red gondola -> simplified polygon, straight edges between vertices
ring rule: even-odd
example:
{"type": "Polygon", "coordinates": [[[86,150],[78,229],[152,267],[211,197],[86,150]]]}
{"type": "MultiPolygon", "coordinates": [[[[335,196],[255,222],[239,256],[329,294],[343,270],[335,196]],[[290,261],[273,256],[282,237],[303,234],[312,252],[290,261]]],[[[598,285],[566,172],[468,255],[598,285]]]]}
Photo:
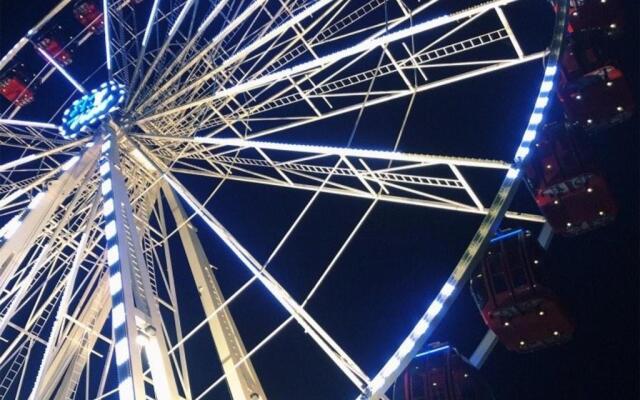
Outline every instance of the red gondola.
{"type": "Polygon", "coordinates": [[[622,72],[614,66],[609,65],[593,71],[572,82],[561,81],[558,93],[568,122],[577,125],[586,130],[605,129],[613,125],[621,123],[631,117],[635,109],[635,105],[631,92],[622,72]]]}
{"type": "Polygon", "coordinates": [[[81,0],[75,3],[73,11],[74,16],[78,22],[84,26],[89,28],[89,30],[95,33],[101,33],[104,29],[104,22],[101,10],[98,7],[94,1],[88,0],[81,0]]]}
{"type": "Polygon", "coordinates": [[[624,10],[620,0],[570,0],[569,19],[569,24],[568,26],[569,32],[581,32],[593,30],[600,30],[610,35],[615,35],[619,33],[623,27],[624,19],[624,10]]]}
{"type": "Polygon", "coordinates": [[[491,400],[493,396],[489,387],[474,367],[454,348],[445,344],[436,343],[428,346],[428,350],[417,355],[411,362],[403,374],[394,385],[393,392],[393,399],[412,400],[491,400]]]}
{"type": "Polygon", "coordinates": [[[618,68],[614,67],[606,52],[607,47],[606,38],[596,32],[572,35],[568,40],[562,57],[560,61],[561,79],[558,92],[558,96],[564,109],[567,121],[588,130],[602,129],[621,122],[629,118],[633,113],[635,106],[630,88],[622,72],[618,68]]]}
{"type": "Polygon", "coordinates": [[[586,32],[567,35],[566,40],[559,63],[562,76],[564,80],[571,82],[593,71],[612,63],[611,57],[608,53],[609,41],[607,37],[597,32],[586,32]]]}
{"type": "Polygon", "coordinates": [[[38,39],[37,44],[44,51],[62,65],[66,66],[72,63],[72,52],[70,48],[67,48],[68,38],[64,38],[64,34],[60,26],[56,26],[56,27],[47,32],[38,39]]]}
{"type": "Polygon", "coordinates": [[[507,349],[518,352],[529,352],[568,341],[573,334],[574,326],[563,309],[558,299],[551,290],[541,284],[539,274],[539,267],[544,259],[544,251],[528,231],[516,230],[500,234],[493,239],[481,264],[481,270],[471,281],[472,294],[485,322],[507,349]]]}
{"type": "Polygon", "coordinates": [[[592,149],[583,133],[577,129],[567,130],[559,123],[546,125],[539,137],[524,169],[527,182],[538,206],[555,232],[567,236],[573,236],[605,225],[613,221],[617,213],[617,207],[603,175],[598,168],[592,149]]]}
{"type": "Polygon", "coordinates": [[[35,100],[35,86],[28,86],[34,77],[33,75],[27,73],[23,64],[18,64],[8,70],[5,74],[0,77],[0,93],[3,97],[16,106],[23,107],[31,103],[35,100]]]}

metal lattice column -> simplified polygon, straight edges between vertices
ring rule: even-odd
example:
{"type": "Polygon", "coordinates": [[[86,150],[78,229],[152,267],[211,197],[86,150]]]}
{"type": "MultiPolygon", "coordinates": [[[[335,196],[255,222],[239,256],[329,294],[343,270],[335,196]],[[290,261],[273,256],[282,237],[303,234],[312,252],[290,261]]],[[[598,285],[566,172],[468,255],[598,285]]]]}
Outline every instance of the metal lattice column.
{"type": "Polygon", "coordinates": [[[119,168],[119,154],[116,133],[110,130],[105,134],[100,165],[100,173],[102,177],[103,212],[107,242],[107,257],[109,269],[112,310],[111,318],[119,385],[120,399],[146,399],[142,352],[145,351],[153,379],[154,391],[158,400],[173,400],[179,398],[167,347],[164,337],[159,307],[152,290],[148,271],[134,219],[124,179],[119,168]]]}

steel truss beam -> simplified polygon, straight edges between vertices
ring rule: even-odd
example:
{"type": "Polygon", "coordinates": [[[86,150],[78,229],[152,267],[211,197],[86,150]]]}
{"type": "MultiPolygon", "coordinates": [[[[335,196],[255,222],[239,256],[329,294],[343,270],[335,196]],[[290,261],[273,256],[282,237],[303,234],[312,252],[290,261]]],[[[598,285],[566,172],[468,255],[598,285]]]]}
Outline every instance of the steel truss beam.
{"type": "MultiPolygon", "coordinates": [[[[14,288],[16,292],[5,307],[3,316],[0,320],[0,336],[2,335],[10,320],[15,314],[29,290],[36,281],[36,279],[52,257],[53,252],[60,236],[64,229],[69,223],[74,215],[76,210],[86,194],[83,190],[77,190],[61,218],[53,228],[50,234],[51,238],[42,248],[34,264],[29,266],[25,277],[22,281],[15,283],[14,288]]],[[[76,183],[82,187],[86,186],[90,176],[86,171],[80,182],[76,183]]],[[[84,257],[83,246],[78,248],[77,257],[84,257]]],[[[40,203],[42,208],[47,208],[48,203],[40,203]]],[[[76,259],[73,263],[77,263],[79,268],[80,259],[76,259]]],[[[90,216],[91,219],[86,222],[90,224],[93,220],[93,216],[90,216]]],[[[43,197],[47,200],[53,200],[45,195],[43,197]]],[[[83,239],[88,240],[88,236],[86,234],[83,239]]],[[[38,201],[33,207],[38,208],[38,201]]],[[[90,165],[95,166],[95,161],[90,165]]]]}
{"type": "MultiPolygon", "coordinates": [[[[144,135],[133,135],[132,138],[149,146],[149,150],[166,161],[174,172],[219,179],[224,179],[275,186],[291,189],[312,191],[412,205],[483,215],[488,211],[458,167],[485,169],[491,171],[507,171],[511,164],[501,161],[409,153],[324,146],[316,146],[211,137],[186,138],[144,135]],[[257,157],[230,155],[240,151],[256,150],[257,157]],[[382,191],[373,190],[377,185],[382,191]],[[195,162],[206,163],[203,167],[195,162]],[[388,162],[396,163],[390,168],[388,162]],[[467,202],[462,201],[466,194],[467,202]],[[181,158],[177,159],[175,154],[179,154],[181,158]]],[[[508,212],[508,218],[538,222],[545,222],[541,216],[523,213],[508,212]]]]}
{"type": "Polygon", "coordinates": [[[9,280],[14,274],[29,250],[45,228],[50,222],[50,218],[72,190],[76,188],[79,184],[96,164],[99,153],[97,146],[92,146],[86,150],[81,157],[76,156],[70,159],[62,168],[63,172],[61,176],[50,184],[48,190],[34,197],[25,211],[21,214],[16,216],[2,228],[2,244],[0,248],[0,260],[4,260],[0,266],[0,292],[6,290],[9,280]]]}
{"type": "MultiPolygon", "coordinates": [[[[141,119],[137,122],[141,123],[188,109],[200,104],[206,103],[243,93],[281,81],[312,72],[336,63],[336,62],[368,52],[375,48],[386,46],[390,44],[459,20],[476,16],[496,7],[506,5],[517,0],[495,0],[485,4],[452,14],[440,17],[414,25],[409,28],[403,29],[377,37],[367,39],[355,45],[322,57],[316,58],[310,61],[263,76],[236,84],[231,87],[218,89],[213,96],[190,103],[184,104],[141,119]]],[[[168,102],[186,92],[192,92],[194,88],[215,77],[222,71],[225,63],[195,81],[191,82],[167,100],[168,102]]]]}
{"type": "MultiPolygon", "coordinates": [[[[48,398],[50,394],[46,396],[41,393],[43,387],[41,384],[42,373],[48,371],[58,371],[62,368],[57,368],[52,365],[52,361],[56,358],[57,354],[58,340],[64,321],[65,316],[68,314],[69,306],[73,293],[74,283],[79,273],[81,264],[85,255],[85,250],[90,238],[97,212],[99,198],[96,195],[92,208],[89,213],[79,245],[75,255],[72,267],[66,279],[68,283],[65,287],[62,296],[55,321],[50,334],[48,343],[42,358],[40,369],[37,377],[34,386],[30,399],[48,398]]],[[[52,388],[52,385],[45,385],[44,387],[52,388]]],[[[100,293],[98,292],[96,297],[101,298],[100,293]]],[[[107,309],[107,307],[99,307],[103,309],[107,309]]],[[[109,313],[105,312],[105,318],[109,313]]]]}
{"type": "Polygon", "coordinates": [[[14,169],[19,166],[48,157],[53,155],[62,153],[71,149],[79,146],[89,141],[89,139],[85,138],[74,142],[68,143],[59,147],[37,153],[31,154],[24,156],[19,159],[8,162],[0,165],[0,173],[8,170],[14,169]]]}
{"type": "Polygon", "coordinates": [[[99,333],[108,319],[111,309],[109,291],[109,283],[107,277],[102,275],[100,281],[77,318],[70,324],[70,328],[66,330],[63,340],[56,344],[51,338],[48,343],[51,347],[50,357],[43,364],[41,368],[41,379],[33,391],[30,399],[46,399],[63,400],[74,398],[73,394],[76,390],[83,370],[85,370],[92,349],[100,337],[99,333]],[[51,397],[56,393],[56,397],[51,397]]]}
{"type": "MultiPolygon", "coordinates": [[[[52,217],[52,223],[55,227],[52,232],[44,232],[37,246],[40,250],[36,250],[28,263],[18,275],[11,291],[6,293],[1,303],[6,303],[4,312],[7,320],[7,325],[19,333],[0,356],[3,364],[16,352],[19,356],[11,362],[11,368],[4,377],[0,386],[0,398],[6,398],[7,391],[12,384],[16,373],[21,370],[25,372],[27,367],[28,351],[33,345],[25,346],[27,341],[50,344],[42,339],[46,333],[42,330],[47,323],[57,302],[64,303],[64,297],[60,299],[62,293],[73,285],[69,278],[77,268],[71,262],[83,261],[82,270],[88,270],[92,266],[91,257],[96,258],[91,250],[97,245],[100,235],[96,229],[90,229],[92,241],[84,248],[81,242],[76,248],[73,236],[81,232],[83,225],[89,228],[95,227],[92,212],[87,212],[82,205],[74,205],[80,198],[96,205],[96,197],[91,195],[96,190],[94,185],[83,185],[82,189],[77,191],[73,201],[67,206],[63,206],[59,212],[52,217]],[[29,318],[22,327],[9,321],[15,313],[25,313],[31,309],[29,318]],[[69,212],[77,211],[72,218],[68,218],[69,212]],[[25,287],[31,294],[24,296],[25,287]],[[46,265],[41,264],[46,257],[46,265]],[[63,220],[71,220],[68,224],[63,220]],[[47,243],[46,237],[51,238],[47,243]],[[20,305],[21,298],[25,298],[20,305]],[[13,308],[14,312],[6,307],[13,308]]],[[[20,389],[30,389],[21,382],[17,389],[16,395],[20,395],[20,389]]],[[[83,279],[83,283],[90,275],[97,275],[90,273],[83,279]]],[[[58,315],[58,321],[64,320],[58,315]]],[[[83,304],[83,300],[79,300],[79,304],[83,304]]],[[[89,294],[89,290],[84,297],[89,294]]]]}

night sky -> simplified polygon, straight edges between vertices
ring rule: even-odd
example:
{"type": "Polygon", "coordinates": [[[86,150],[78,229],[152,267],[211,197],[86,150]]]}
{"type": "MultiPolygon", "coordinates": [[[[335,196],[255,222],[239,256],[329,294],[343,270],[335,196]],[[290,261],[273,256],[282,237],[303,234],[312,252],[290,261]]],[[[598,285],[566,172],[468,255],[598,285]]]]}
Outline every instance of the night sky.
{"type": "MultiPolygon", "coordinates": [[[[639,399],[639,228],[639,125],[638,116],[593,138],[601,163],[621,210],[613,225],[575,238],[553,238],[546,267],[551,287],[560,295],[576,322],[575,338],[568,344],[521,356],[498,345],[482,370],[497,399],[639,399]]],[[[481,219],[442,211],[391,204],[378,204],[307,310],[369,374],[373,376],[425,310],[463,251],[481,219]]],[[[528,119],[540,77],[541,63],[532,63],[525,67],[506,71],[418,96],[399,150],[508,160],[528,119]]],[[[352,385],[297,325],[291,324],[253,360],[269,399],[305,399],[314,400],[353,398],[356,392],[352,385]]],[[[368,201],[322,195],[269,269],[298,301],[304,297],[367,207],[368,201]]],[[[208,207],[258,259],[264,261],[310,197],[309,193],[230,182],[208,207]]],[[[248,348],[252,348],[287,317],[285,313],[261,286],[253,286],[230,307],[248,348]]],[[[469,356],[487,330],[466,287],[431,340],[449,342],[469,356]]],[[[408,100],[402,100],[365,114],[354,137],[353,147],[391,148],[408,100]]],[[[50,0],[24,2],[0,0],[0,54],[6,53],[20,36],[56,3],[50,0]]],[[[218,267],[217,276],[226,294],[232,293],[249,278],[249,273],[203,224],[196,223],[211,263],[218,267]]],[[[636,0],[626,0],[628,26],[612,48],[638,97],[638,8],[636,0]]],[[[296,133],[296,142],[346,145],[353,126],[353,117],[306,127],[296,133]]],[[[524,32],[523,43],[537,50],[550,39],[537,31],[550,32],[551,15],[517,15],[512,22],[524,32]]],[[[214,354],[202,354],[192,362],[193,393],[197,393],[221,371],[214,354]]],[[[70,70],[77,76],[86,76],[102,53],[102,40],[93,39],[93,49],[80,52],[70,70]]],[[[183,282],[181,303],[189,327],[197,323],[200,314],[187,312],[200,307],[191,283],[177,271],[177,278],[183,282]]],[[[183,179],[199,199],[203,200],[215,181],[183,179]]],[[[521,189],[512,208],[529,211],[534,207],[527,190],[521,189]]],[[[46,88],[53,97],[62,97],[66,83],[58,76],[46,88]]],[[[204,330],[188,346],[192,350],[207,339],[208,331],[204,330]]],[[[24,115],[36,117],[52,110],[32,106],[24,115]]],[[[12,159],[12,154],[1,149],[0,163],[12,159]]],[[[226,399],[225,390],[217,390],[211,399],[226,399]]],[[[489,194],[498,183],[487,179],[489,194]]],[[[61,22],[73,23],[70,12],[61,22]]],[[[177,266],[185,256],[176,253],[177,266]]],[[[90,82],[97,84],[105,77],[97,77],[90,82]]],[[[512,220],[504,226],[520,226],[512,220]]]]}

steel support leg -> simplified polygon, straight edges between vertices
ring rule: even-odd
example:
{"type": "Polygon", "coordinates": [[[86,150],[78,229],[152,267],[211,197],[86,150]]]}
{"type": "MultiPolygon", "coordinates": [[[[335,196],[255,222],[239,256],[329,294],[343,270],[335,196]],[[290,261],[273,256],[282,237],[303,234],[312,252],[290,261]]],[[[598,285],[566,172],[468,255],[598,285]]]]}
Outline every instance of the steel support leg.
{"type": "MultiPolygon", "coordinates": [[[[246,356],[247,352],[228,308],[224,308],[208,319],[211,332],[226,378],[233,400],[266,400],[266,396],[251,362],[247,360],[237,368],[233,367],[246,356]]],[[[191,271],[200,294],[200,298],[206,315],[211,315],[222,306],[225,300],[218,284],[212,272],[204,250],[194,227],[187,220],[187,214],[170,187],[166,183],[163,187],[163,192],[171,209],[176,224],[180,227],[179,232],[191,271]]]]}

